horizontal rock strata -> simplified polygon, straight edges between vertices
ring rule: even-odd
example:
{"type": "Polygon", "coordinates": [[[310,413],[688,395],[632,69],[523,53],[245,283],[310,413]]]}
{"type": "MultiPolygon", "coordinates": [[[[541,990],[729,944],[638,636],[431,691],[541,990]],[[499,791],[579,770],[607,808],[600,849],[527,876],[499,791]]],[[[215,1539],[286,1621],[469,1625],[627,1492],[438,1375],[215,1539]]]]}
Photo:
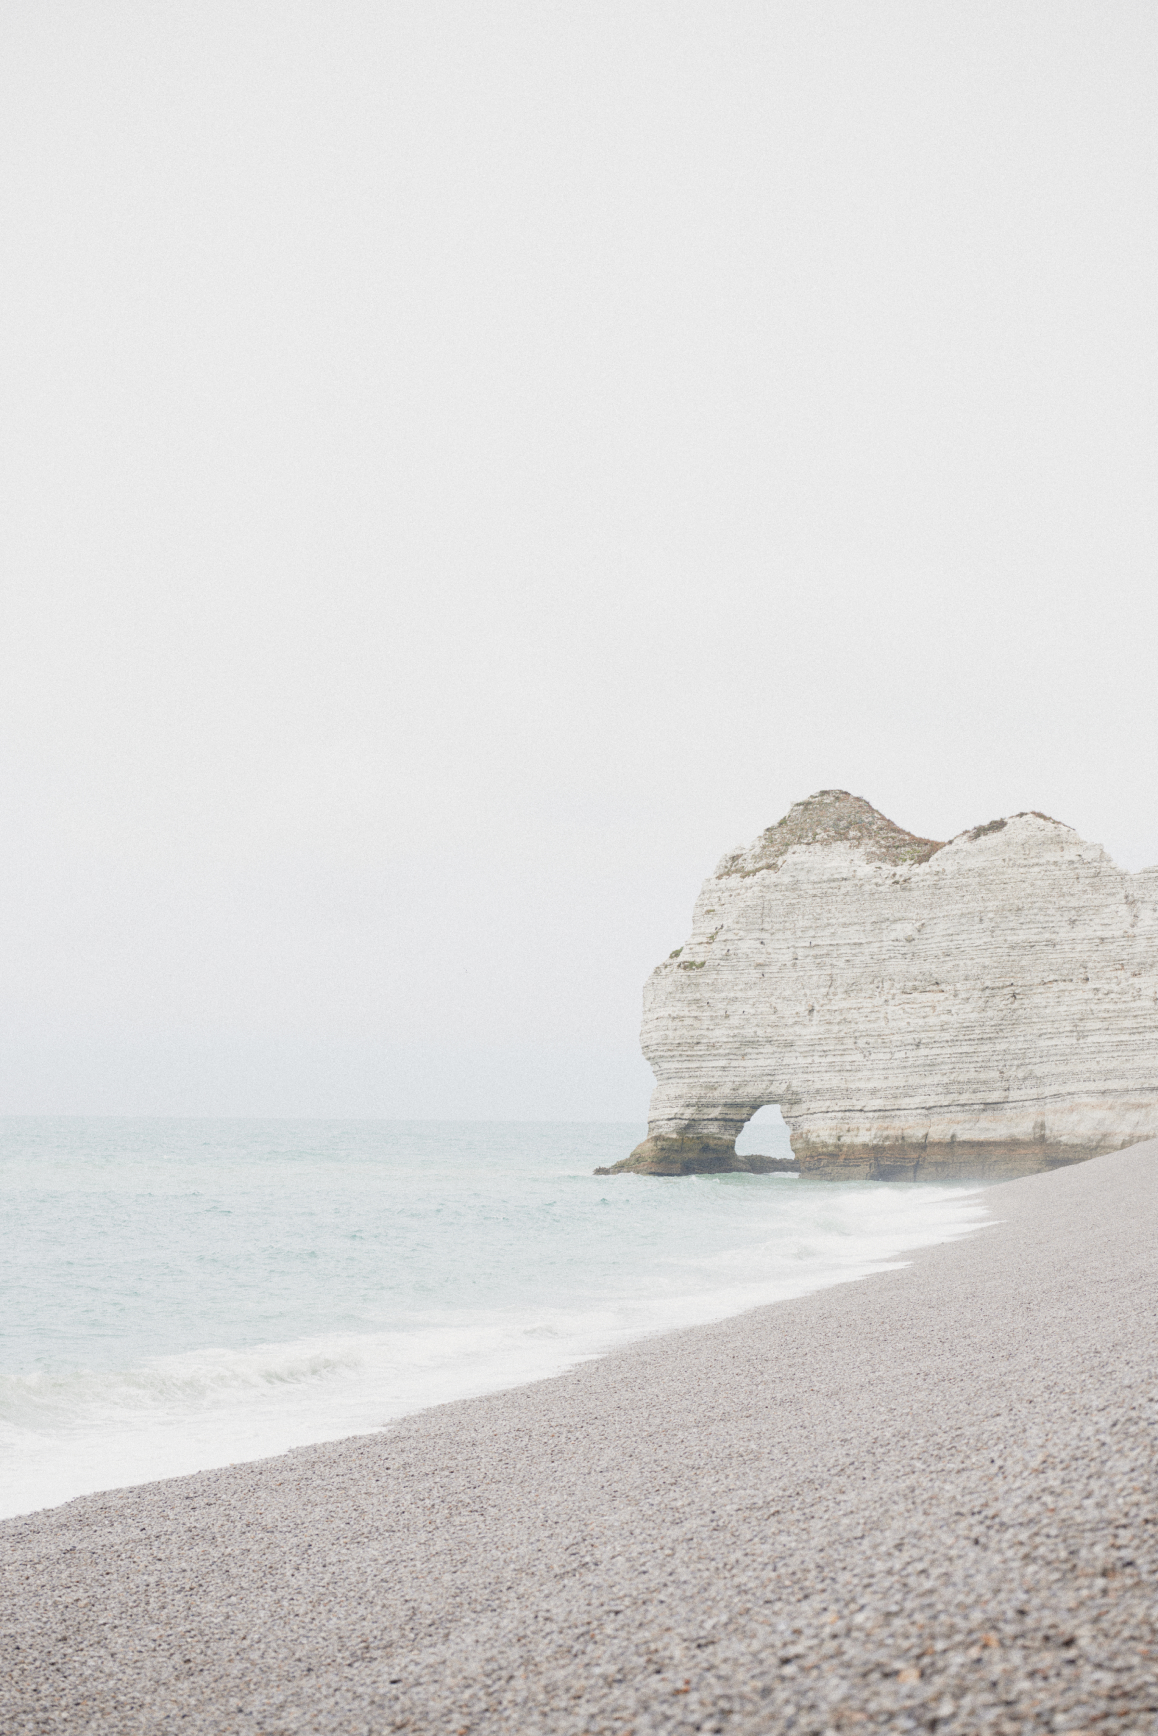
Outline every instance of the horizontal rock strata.
{"type": "Polygon", "coordinates": [[[1158,868],[1131,875],[1068,827],[1040,813],[1024,813],[971,829],[945,844],[904,832],[860,798],[826,790],[800,803],[749,847],[726,856],[700,892],[689,942],[658,967],[645,987],[642,1046],[656,1076],[647,1138],[615,1169],[668,1176],[745,1169],[773,1162],[736,1156],[736,1136],[761,1105],[780,1105],[802,1174],[826,1177],[949,1181],[1033,1174],[1158,1135],[1158,868]]]}

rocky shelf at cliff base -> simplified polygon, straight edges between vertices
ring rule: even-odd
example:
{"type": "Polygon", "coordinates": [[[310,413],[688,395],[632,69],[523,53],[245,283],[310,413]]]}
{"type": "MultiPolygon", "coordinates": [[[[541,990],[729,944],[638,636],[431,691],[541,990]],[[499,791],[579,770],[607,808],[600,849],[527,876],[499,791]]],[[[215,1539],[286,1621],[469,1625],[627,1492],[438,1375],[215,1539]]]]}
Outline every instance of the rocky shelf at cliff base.
{"type": "Polygon", "coordinates": [[[790,1167],[785,1161],[737,1156],[736,1137],[759,1107],[778,1104],[790,1131],[795,1162],[804,1176],[917,1180],[999,1179],[1047,1170],[1158,1136],[1158,867],[1128,874],[1071,828],[1036,811],[995,820],[942,843],[903,831],[858,796],[830,789],[799,803],[750,846],[727,855],[699,893],[690,940],[657,968],[645,987],[641,1046],[657,1078],[645,1141],[611,1170],[664,1176],[790,1167]]]}

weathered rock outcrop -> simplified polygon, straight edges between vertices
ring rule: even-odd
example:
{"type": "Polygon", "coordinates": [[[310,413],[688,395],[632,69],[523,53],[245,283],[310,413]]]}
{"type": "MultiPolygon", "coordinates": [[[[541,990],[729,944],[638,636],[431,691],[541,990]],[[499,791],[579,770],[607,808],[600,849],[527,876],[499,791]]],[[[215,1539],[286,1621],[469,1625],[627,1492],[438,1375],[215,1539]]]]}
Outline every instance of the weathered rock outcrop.
{"type": "Polygon", "coordinates": [[[817,1176],[945,1180],[1032,1174],[1158,1135],[1158,868],[1131,875],[1067,826],[1035,812],[976,826],[945,845],[907,833],[847,791],[824,791],[798,804],[750,847],[725,856],[696,901],[691,939],[655,970],[645,989],[642,1046],[657,1078],[646,1140],[615,1169],[666,1176],[766,1166],[735,1156],[735,1137],[760,1106],[780,1105],[801,1172],[817,1176]]]}

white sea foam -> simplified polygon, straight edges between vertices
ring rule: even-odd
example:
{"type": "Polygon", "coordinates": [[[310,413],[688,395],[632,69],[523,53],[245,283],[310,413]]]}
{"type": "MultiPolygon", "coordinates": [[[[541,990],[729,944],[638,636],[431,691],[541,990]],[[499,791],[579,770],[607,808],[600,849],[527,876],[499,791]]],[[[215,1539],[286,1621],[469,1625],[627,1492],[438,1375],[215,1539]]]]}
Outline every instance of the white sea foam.
{"type": "Polygon", "coordinates": [[[154,1123],[58,1132],[47,1153],[7,1134],[7,1200],[32,1247],[19,1297],[6,1298],[5,1358],[0,1378],[0,1512],[18,1513],[92,1491],[210,1467],[377,1428],[421,1407],[543,1378],[642,1335],[703,1323],[894,1265],[907,1249],[967,1233],[984,1215],[979,1196],[967,1189],[803,1184],[790,1177],[594,1178],[589,1171],[626,1148],[636,1129],[613,1129],[332,1127],[154,1123]]]}

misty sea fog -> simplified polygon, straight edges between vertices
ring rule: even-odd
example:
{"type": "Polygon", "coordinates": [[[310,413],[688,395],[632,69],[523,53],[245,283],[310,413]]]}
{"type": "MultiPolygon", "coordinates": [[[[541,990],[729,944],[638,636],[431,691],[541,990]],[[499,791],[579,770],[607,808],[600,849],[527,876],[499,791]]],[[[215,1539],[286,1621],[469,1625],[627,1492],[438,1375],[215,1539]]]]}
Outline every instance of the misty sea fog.
{"type": "MultiPolygon", "coordinates": [[[[68,1119],[0,1122],[5,1225],[0,1366],[0,1513],[22,1513],[85,1493],[189,1472],[375,1429],[420,1408],[541,1378],[644,1335],[716,1319],[880,1269],[916,1246],[965,1234],[985,1215],[976,1189],[868,1183],[805,1183],[793,1175],[656,1178],[591,1174],[628,1153],[643,1131],[634,1124],[68,1119]]],[[[788,1154],[783,1126],[750,1128],[740,1149],[788,1154]]]]}

